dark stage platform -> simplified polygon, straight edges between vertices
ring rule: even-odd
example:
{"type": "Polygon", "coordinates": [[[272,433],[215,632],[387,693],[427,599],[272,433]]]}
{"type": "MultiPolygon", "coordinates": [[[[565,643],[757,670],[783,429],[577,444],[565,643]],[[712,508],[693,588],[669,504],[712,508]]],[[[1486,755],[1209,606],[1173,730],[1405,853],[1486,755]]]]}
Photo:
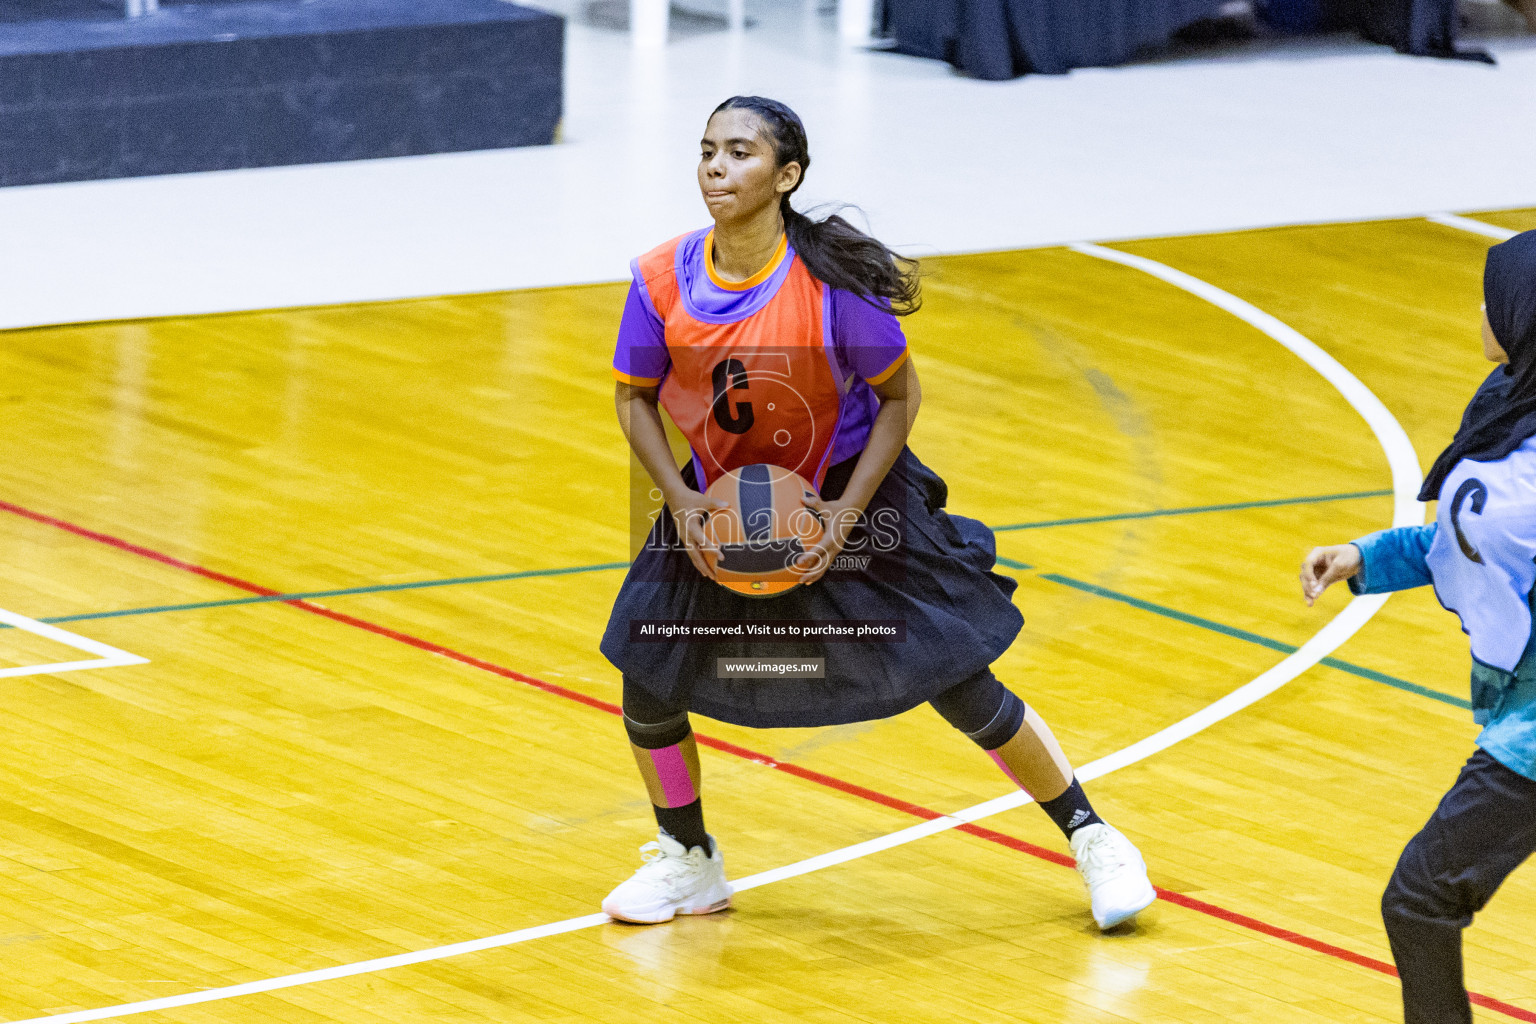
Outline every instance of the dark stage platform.
{"type": "Polygon", "coordinates": [[[121,5],[85,0],[9,0],[0,6],[0,186],[538,145],[553,142],[561,115],[564,22],[556,16],[496,0],[210,0],[196,3],[165,3],[157,14],[126,21],[121,5]]]}

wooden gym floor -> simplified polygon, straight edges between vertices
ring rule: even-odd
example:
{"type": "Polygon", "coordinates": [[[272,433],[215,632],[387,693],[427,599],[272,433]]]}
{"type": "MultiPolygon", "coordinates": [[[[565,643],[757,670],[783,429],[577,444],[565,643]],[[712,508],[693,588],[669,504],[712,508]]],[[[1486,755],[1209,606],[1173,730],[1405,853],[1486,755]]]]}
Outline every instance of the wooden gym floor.
{"type": "MultiPolygon", "coordinates": [[[[0,334],[2,606],[149,662],[0,678],[0,1021],[112,1019],[82,1012],[250,983],[587,917],[655,830],[615,714],[619,680],[595,648],[626,559],[628,468],[607,370],[622,284],[371,305],[40,329],[0,334]]],[[[1132,930],[1100,936],[1053,827],[1031,807],[743,893],[731,913],[648,928],[599,923],[433,960],[138,1013],[147,1022],[696,1021],[1364,1022],[1400,1019],[1376,902],[1396,857],[1472,750],[1465,638],[1426,590],[1398,595],[1328,662],[1210,729],[1088,786],[1100,810],[1139,843],[1166,895],[1132,930]]],[[[1294,580],[1302,552],[1388,525],[1391,483],[1382,449],[1340,392],[1272,339],[1214,306],[1142,273],[1062,248],[932,259],[925,310],[907,324],[927,395],[912,447],[951,483],[951,509],[994,525],[1028,625],[997,671],[1050,721],[1078,764],[1114,751],[1202,708],[1272,666],[1345,606],[1342,592],[1307,610],[1294,580]]],[[[1419,219],[1142,241],[1115,246],[1190,273],[1273,314],[1336,356],[1392,410],[1428,466],[1484,373],[1476,329],[1485,238],[1419,219]]],[[[846,847],[1008,792],[992,764],[928,708],[892,720],[823,730],[750,731],[701,720],[707,816],[738,878],[846,847]]],[[[1484,1021],[1536,1020],[1536,870],[1516,874],[1468,934],[1468,975],[1484,1021]]],[[[0,630],[0,668],[82,661],[69,635],[0,630]]],[[[1472,215],[1509,228],[1536,228],[1536,210],[1472,215]]]]}

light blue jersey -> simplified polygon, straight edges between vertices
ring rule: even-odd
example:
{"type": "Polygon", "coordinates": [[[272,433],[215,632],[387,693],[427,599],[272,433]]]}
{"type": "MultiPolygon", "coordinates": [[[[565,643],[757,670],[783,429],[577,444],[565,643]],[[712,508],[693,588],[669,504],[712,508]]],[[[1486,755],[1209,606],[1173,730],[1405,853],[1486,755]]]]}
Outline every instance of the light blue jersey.
{"type": "Polygon", "coordinates": [[[1532,599],[1536,581],[1536,438],[1530,439],[1504,459],[1489,463],[1463,459],[1444,480],[1435,524],[1382,531],[1355,541],[1364,559],[1360,573],[1349,582],[1356,594],[1383,593],[1432,583],[1443,606],[1457,613],[1469,638],[1473,660],[1471,698],[1475,721],[1484,726],[1477,744],[1512,771],[1536,780],[1536,656],[1532,650],[1532,599]]]}

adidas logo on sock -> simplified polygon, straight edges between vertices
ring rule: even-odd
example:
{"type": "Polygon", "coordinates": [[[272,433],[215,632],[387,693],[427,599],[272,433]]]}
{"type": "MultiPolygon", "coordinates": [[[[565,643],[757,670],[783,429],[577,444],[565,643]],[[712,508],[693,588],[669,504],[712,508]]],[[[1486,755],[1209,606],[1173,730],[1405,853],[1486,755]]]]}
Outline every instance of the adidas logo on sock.
{"type": "Polygon", "coordinates": [[[1091,816],[1091,812],[1083,809],[1078,809],[1073,815],[1069,822],[1068,829],[1075,829],[1091,816]]]}

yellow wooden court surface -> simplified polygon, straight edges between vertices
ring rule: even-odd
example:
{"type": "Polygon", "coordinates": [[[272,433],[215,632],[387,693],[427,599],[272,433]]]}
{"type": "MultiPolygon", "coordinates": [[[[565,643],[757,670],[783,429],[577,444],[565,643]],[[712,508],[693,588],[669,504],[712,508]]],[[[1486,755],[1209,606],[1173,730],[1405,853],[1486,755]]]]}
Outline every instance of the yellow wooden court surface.
{"type": "MultiPolygon", "coordinates": [[[[76,1014],[368,961],[585,917],[632,870],[655,827],[618,718],[619,679],[595,646],[628,558],[629,457],[614,418],[608,360],[625,286],[616,284],[358,306],[37,329],[0,333],[2,608],[71,631],[0,630],[0,670],[94,658],[65,642],[75,634],[149,662],[0,678],[0,1021],[114,1019],[76,1014]]],[[[1026,806],[978,822],[991,836],[951,830],[741,893],[732,912],[650,928],[598,923],[483,949],[137,1013],[148,1022],[696,1021],[1364,1022],[1402,1019],[1377,901],[1394,862],[1472,750],[1465,637],[1427,590],[1395,595],[1355,638],[1273,695],[1173,747],[1087,785],[1098,809],[1140,845],[1165,898],[1124,931],[1099,935],[1075,872],[1041,855],[1065,847],[1043,813],[1026,806]]],[[[1295,576],[1304,550],[1388,526],[1391,482],[1383,449],[1340,391],[1270,337],[1204,300],[1138,271],[1064,248],[931,259],[924,310],[906,323],[926,396],[911,446],[950,483],[950,510],[990,523],[1028,624],[996,672],[1045,716],[1079,765],[1126,747],[1248,683],[1314,634],[1348,602],[1343,592],[1306,609],[1295,576]]],[[[1493,239],[1421,220],[1277,229],[1115,244],[1239,296],[1299,331],[1352,370],[1398,419],[1427,468],[1485,372],[1477,331],[1483,253],[1493,239]]],[[[698,732],[744,750],[702,749],[706,812],[736,878],[886,835],[1010,791],[990,760],[925,707],[893,720],[818,730],[747,730],[698,719],[698,732]]],[[[1479,1021],[1536,1020],[1536,869],[1519,870],[1467,934],[1468,985],[1491,1000],[1479,1021]]],[[[1467,215],[1509,228],[1536,227],[1530,210],[1467,215]]]]}

